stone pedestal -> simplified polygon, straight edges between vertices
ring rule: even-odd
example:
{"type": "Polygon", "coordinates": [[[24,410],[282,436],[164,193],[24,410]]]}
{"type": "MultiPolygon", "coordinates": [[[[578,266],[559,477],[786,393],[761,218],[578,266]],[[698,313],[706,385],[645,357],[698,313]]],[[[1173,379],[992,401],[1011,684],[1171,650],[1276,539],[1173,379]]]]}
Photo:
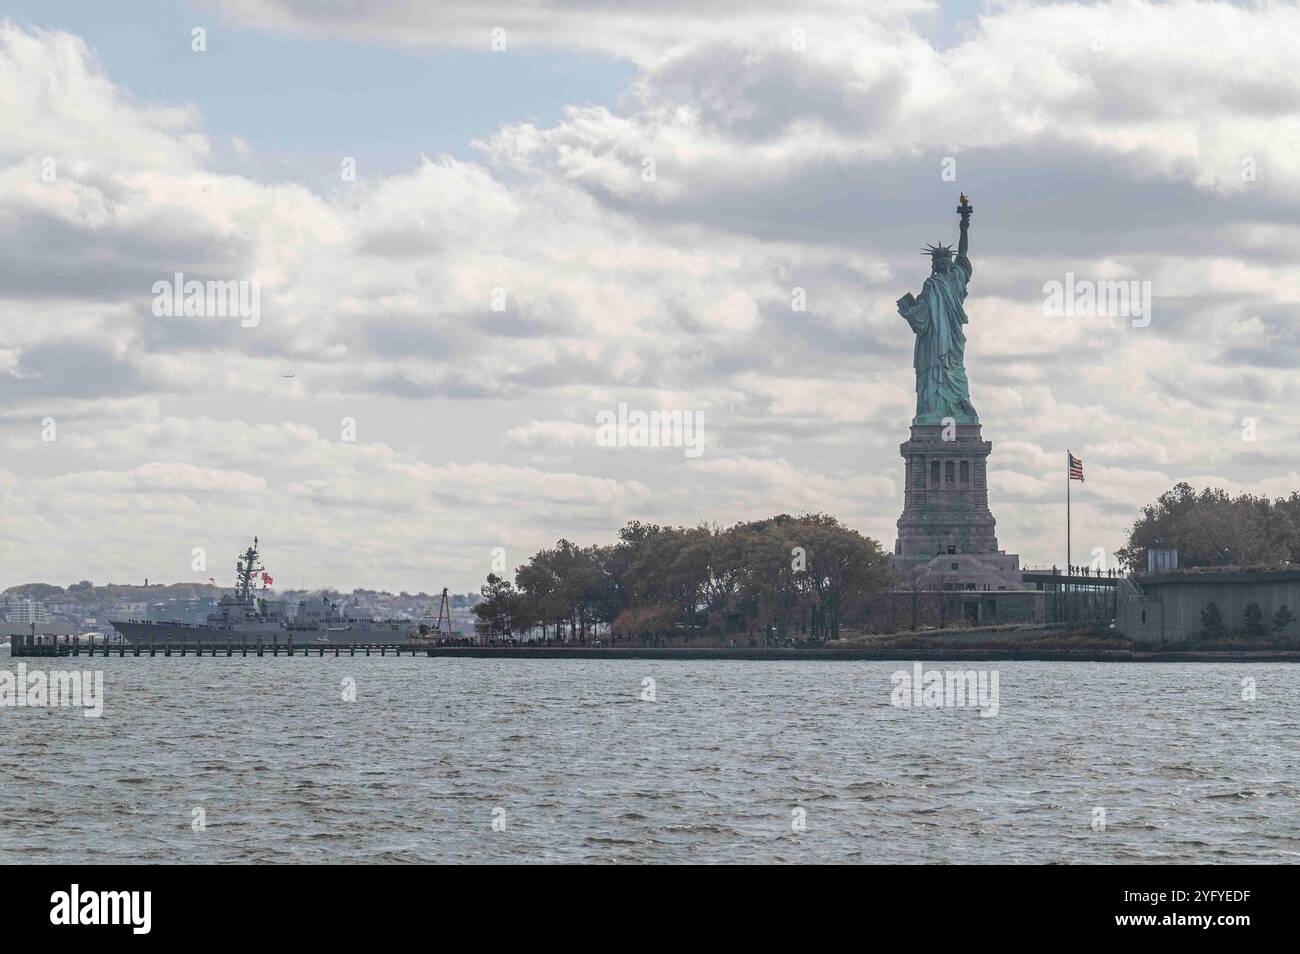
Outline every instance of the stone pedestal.
{"type": "Polygon", "coordinates": [[[993,445],[982,439],[980,424],[938,425],[911,425],[911,438],[899,446],[906,464],[904,509],[897,523],[898,533],[895,549],[895,565],[901,568],[930,561],[938,554],[995,554],[999,553],[995,530],[996,522],[988,507],[986,462],[993,445]]]}

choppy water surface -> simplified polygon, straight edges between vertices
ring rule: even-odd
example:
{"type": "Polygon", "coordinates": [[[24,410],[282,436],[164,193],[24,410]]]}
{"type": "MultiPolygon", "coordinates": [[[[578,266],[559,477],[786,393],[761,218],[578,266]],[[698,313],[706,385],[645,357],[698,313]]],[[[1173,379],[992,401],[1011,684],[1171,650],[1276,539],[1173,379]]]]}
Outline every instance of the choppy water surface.
{"type": "Polygon", "coordinates": [[[175,658],[25,660],[32,667],[103,669],[107,710],[97,721],[72,710],[0,709],[0,862],[521,862],[1295,862],[1300,849],[1300,667],[1282,665],[980,663],[1000,674],[1000,713],[984,719],[973,709],[901,709],[889,705],[890,674],[906,663],[587,660],[545,661],[360,658],[175,658]],[[655,679],[656,702],[638,699],[646,676],[655,679]],[[344,677],[356,680],[356,702],[341,700],[344,677]],[[1241,700],[1244,677],[1256,680],[1256,701],[1241,700]],[[806,811],[806,832],[792,832],[793,810],[806,811]],[[193,808],[206,812],[206,831],[192,831],[193,808]],[[1106,831],[1091,830],[1097,807],[1106,809],[1106,831]],[[505,831],[493,831],[494,808],[504,810],[505,831]]]}

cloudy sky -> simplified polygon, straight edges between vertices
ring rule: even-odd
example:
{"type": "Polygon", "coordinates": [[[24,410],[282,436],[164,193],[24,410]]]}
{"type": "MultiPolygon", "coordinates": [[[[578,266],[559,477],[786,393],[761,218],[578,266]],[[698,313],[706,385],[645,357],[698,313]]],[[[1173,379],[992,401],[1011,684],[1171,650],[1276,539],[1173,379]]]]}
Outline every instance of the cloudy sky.
{"type": "Polygon", "coordinates": [[[901,443],[913,409],[911,334],[893,302],[925,279],[924,242],[955,242],[958,191],[975,205],[967,358],[973,400],[994,448],[988,478],[1000,544],[1030,564],[1064,562],[1064,449],[1084,457],[1088,481],[1074,490],[1074,556],[1118,547],[1139,506],[1181,479],[1277,495],[1300,489],[1300,335],[1300,13],[1286,3],[1157,3],[625,1],[214,0],[201,3],[10,0],[0,31],[0,583],[231,579],[235,552],[257,533],[279,584],[476,589],[499,546],[510,566],[558,538],[607,543],[630,518],[689,525],[822,510],[892,547],[901,501],[901,443]],[[1151,322],[1045,315],[1043,284],[1066,277],[1151,282],[1151,322]],[[597,445],[596,415],[619,407],[701,412],[705,452],[597,445]],[[261,321],[155,316],[153,285],[180,272],[190,279],[257,283],[261,321]],[[192,548],[207,548],[209,571],[191,570],[192,548]]]}

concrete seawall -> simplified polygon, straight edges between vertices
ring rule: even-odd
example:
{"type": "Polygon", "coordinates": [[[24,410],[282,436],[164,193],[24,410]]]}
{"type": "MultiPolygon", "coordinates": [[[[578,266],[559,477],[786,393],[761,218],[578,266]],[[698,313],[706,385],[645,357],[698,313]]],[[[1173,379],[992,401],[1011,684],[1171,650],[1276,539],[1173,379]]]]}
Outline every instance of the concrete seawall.
{"type": "Polygon", "coordinates": [[[1300,651],[1184,652],[1160,652],[1124,650],[1090,651],[940,649],[926,650],[877,650],[838,648],[617,648],[545,647],[438,647],[429,655],[445,657],[513,659],[589,659],[803,661],[1001,661],[1159,662],[1300,662],[1300,651]]]}
{"type": "Polygon", "coordinates": [[[925,661],[964,663],[987,661],[1107,662],[1300,662],[1300,650],[1196,651],[1001,649],[970,649],[939,646],[924,649],[804,648],[649,648],[436,646],[428,644],[299,646],[219,646],[215,644],[170,644],[163,647],[119,644],[92,646],[69,643],[57,645],[18,645],[0,648],[0,654],[13,657],[76,658],[118,658],[193,657],[197,658],[358,657],[394,658],[415,656],[478,659],[561,660],[729,660],[767,662],[825,661],[829,662],[880,661],[914,662],[925,661]]]}

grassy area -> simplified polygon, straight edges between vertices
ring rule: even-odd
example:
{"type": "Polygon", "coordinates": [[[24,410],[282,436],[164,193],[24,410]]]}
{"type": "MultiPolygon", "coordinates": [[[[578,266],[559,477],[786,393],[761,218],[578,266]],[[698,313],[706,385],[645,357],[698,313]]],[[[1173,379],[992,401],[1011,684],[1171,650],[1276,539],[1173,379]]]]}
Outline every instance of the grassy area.
{"type": "Polygon", "coordinates": [[[855,648],[887,650],[928,650],[951,649],[1028,651],[1040,650],[1079,651],[1129,650],[1146,648],[1106,627],[1087,625],[1054,625],[1050,626],[1005,626],[949,630],[935,630],[889,634],[865,634],[840,641],[837,645],[855,648]]]}
{"type": "Polygon", "coordinates": [[[1300,651],[1300,638],[1287,636],[1268,636],[1254,639],[1232,636],[1168,644],[1146,644],[1133,641],[1105,625],[1059,625],[1005,626],[922,631],[887,634],[860,634],[840,640],[835,646],[886,651],[938,650],[957,649],[1000,651],[1087,651],[1130,650],[1144,652],[1241,652],[1300,651]]]}

